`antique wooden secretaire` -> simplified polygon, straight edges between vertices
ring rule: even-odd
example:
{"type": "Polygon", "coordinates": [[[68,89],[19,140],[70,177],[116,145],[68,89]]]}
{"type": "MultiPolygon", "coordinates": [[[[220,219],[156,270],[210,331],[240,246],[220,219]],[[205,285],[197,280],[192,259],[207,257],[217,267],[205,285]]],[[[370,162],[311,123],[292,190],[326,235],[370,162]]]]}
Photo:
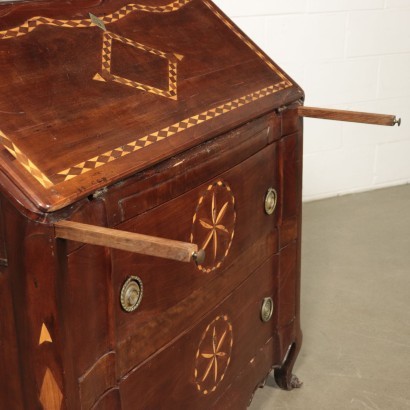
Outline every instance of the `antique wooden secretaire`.
{"type": "MultiPolygon", "coordinates": [[[[302,147],[302,114],[317,116],[318,112],[303,112],[303,91],[208,0],[112,0],[102,1],[30,2],[0,4],[0,304],[0,409],[244,409],[254,392],[273,368],[278,385],[286,390],[299,385],[291,370],[301,345],[299,314],[302,147]]],[[[394,123],[394,118],[388,117],[377,120],[394,123]]],[[[361,117],[371,123],[375,118],[361,117]]]]}

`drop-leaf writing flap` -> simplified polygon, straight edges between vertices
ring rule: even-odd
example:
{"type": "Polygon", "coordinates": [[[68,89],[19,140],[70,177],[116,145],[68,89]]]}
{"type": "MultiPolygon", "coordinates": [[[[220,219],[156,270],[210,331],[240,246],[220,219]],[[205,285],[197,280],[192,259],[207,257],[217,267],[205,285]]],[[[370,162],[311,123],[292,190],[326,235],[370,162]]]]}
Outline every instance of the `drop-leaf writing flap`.
{"type": "Polygon", "coordinates": [[[88,6],[84,3],[61,3],[61,7],[56,7],[55,2],[38,2],[9,6],[0,21],[0,144],[0,162],[3,171],[40,211],[57,210],[97,190],[283,105],[291,103],[303,97],[301,89],[208,0],[115,0],[88,6]]]}

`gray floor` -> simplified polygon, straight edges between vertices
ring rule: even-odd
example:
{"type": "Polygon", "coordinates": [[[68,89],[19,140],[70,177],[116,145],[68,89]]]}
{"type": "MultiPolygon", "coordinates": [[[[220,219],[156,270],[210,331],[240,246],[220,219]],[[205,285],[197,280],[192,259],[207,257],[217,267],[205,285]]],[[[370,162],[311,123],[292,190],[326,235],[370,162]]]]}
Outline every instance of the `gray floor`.
{"type": "Polygon", "coordinates": [[[410,409],[410,185],[304,204],[302,279],[302,325],[304,336],[304,343],[294,371],[304,383],[301,389],[290,392],[284,392],[273,386],[273,380],[268,381],[270,385],[257,391],[250,410],[336,410],[340,409],[367,410],[399,410],[410,409]]]}

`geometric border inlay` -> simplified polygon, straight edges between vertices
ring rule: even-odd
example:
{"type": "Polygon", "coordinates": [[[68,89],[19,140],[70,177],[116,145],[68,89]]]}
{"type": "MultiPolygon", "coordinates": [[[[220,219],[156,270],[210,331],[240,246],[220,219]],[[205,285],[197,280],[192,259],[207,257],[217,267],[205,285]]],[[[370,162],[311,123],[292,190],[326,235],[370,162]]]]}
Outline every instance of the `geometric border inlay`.
{"type": "MultiPolygon", "coordinates": [[[[0,31],[0,40],[24,36],[33,31],[40,26],[44,25],[68,28],[86,28],[96,26],[92,18],[87,19],[87,18],[75,20],[73,19],[57,19],[38,16],[29,19],[22,24],[13,28],[0,31]]],[[[105,24],[111,24],[116,22],[127,16],[129,14],[138,11],[156,13],[167,13],[177,11],[182,7],[191,2],[193,0],[177,0],[167,5],[157,6],[151,6],[136,4],[128,4],[116,11],[107,15],[96,17],[105,24]]]]}
{"type": "MultiPolygon", "coordinates": [[[[107,164],[115,160],[131,154],[152,144],[173,136],[181,132],[244,106],[252,102],[268,96],[290,87],[293,85],[257,47],[250,41],[208,1],[204,0],[204,4],[266,63],[282,80],[282,81],[220,105],[166,127],[160,130],[138,138],[130,142],[78,163],[51,176],[46,175],[0,130],[0,142],[16,159],[43,187],[47,189],[107,164]]],[[[98,74],[93,79],[100,80],[111,80],[170,98],[176,99],[177,61],[183,57],[177,54],[166,53],[132,41],[104,30],[104,38],[107,44],[103,45],[103,69],[102,76],[98,74]],[[158,89],[113,75],[110,71],[110,63],[107,59],[110,43],[114,39],[168,59],[169,89],[165,90],[158,89]],[[108,64],[104,68],[104,63],[108,64]]],[[[156,13],[168,13],[177,11],[193,0],[177,0],[167,5],[157,6],[149,6],[137,4],[129,4],[124,6],[117,11],[108,15],[76,20],[60,20],[39,16],[33,17],[16,27],[0,31],[0,40],[13,38],[26,35],[41,25],[45,25],[68,28],[96,27],[95,18],[99,20],[105,25],[115,23],[129,14],[136,11],[156,13]]]]}
{"type": "Polygon", "coordinates": [[[228,20],[215,8],[213,4],[212,4],[206,0],[204,0],[204,4],[228,27],[250,48],[278,75],[292,87],[292,84],[275,66],[265,55],[259,48],[255,46],[253,42],[252,42],[238,30],[236,26],[234,25],[228,20]]]}
{"type": "Polygon", "coordinates": [[[177,89],[178,67],[178,62],[184,57],[175,53],[168,53],[161,51],[110,32],[104,30],[102,42],[102,76],[98,73],[94,76],[94,80],[101,81],[113,81],[123,85],[131,87],[157,95],[169,98],[173,100],[177,100],[177,89]],[[163,59],[167,60],[168,66],[168,89],[163,89],[151,86],[113,74],[111,66],[113,40],[114,40],[157,56],[163,59]]]}
{"type": "Polygon", "coordinates": [[[24,154],[0,129],[0,142],[15,159],[45,188],[49,188],[54,185],[52,181],[28,158],[26,154],[24,154]]]}
{"type": "Polygon", "coordinates": [[[235,110],[252,102],[275,93],[290,86],[289,81],[283,81],[277,84],[272,85],[229,102],[220,105],[216,107],[193,116],[174,124],[135,140],[127,144],[118,147],[85,161],[79,163],[58,173],[60,175],[64,177],[64,182],[94,169],[135,152],[150,145],[175,135],[190,128],[235,110]]]}

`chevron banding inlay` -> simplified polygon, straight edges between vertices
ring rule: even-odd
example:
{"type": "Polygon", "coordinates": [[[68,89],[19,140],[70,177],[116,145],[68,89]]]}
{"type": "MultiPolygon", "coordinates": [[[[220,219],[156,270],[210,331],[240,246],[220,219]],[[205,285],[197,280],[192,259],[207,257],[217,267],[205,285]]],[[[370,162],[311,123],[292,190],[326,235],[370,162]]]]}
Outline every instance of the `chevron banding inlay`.
{"type": "Polygon", "coordinates": [[[65,181],[69,180],[78,175],[82,174],[137,151],[159,141],[173,136],[178,133],[202,123],[210,120],[237,109],[259,99],[275,93],[292,85],[288,80],[281,83],[267,87],[263,89],[226,103],[197,115],[191,117],[136,140],[128,144],[121,146],[73,166],[58,173],[63,176],[65,181]]]}
{"type": "MultiPolygon", "coordinates": [[[[69,28],[88,28],[96,25],[91,18],[87,19],[70,20],[49,18],[40,16],[36,16],[29,19],[19,26],[13,28],[0,31],[0,39],[8,39],[26,35],[28,34],[40,26],[45,25],[69,28]]],[[[177,0],[167,5],[159,6],[150,6],[138,4],[130,4],[126,5],[117,11],[105,16],[97,16],[104,24],[111,24],[116,22],[127,16],[128,14],[139,11],[141,12],[162,13],[166,13],[178,11],[181,8],[193,0],[177,0]]]]}
{"type": "MultiPolygon", "coordinates": [[[[48,189],[58,184],[69,180],[105,165],[200,124],[213,119],[244,106],[250,103],[276,93],[293,85],[255,45],[251,42],[210,3],[204,1],[205,5],[244,42],[283,80],[278,83],[266,87],[195,115],[144,136],[137,137],[130,142],[117,147],[69,167],[53,175],[48,176],[43,172],[16,145],[10,138],[0,131],[0,141],[8,151],[44,188],[48,189]]],[[[103,81],[112,81],[123,85],[141,90],[174,100],[177,98],[178,62],[184,57],[175,53],[169,53],[149,47],[145,45],[111,32],[102,30],[102,58],[101,73],[96,73],[92,80],[103,81]],[[168,89],[162,89],[143,84],[111,73],[111,54],[114,40],[168,60],[168,89]]],[[[103,16],[93,16],[94,18],[74,20],[61,20],[42,17],[33,17],[21,25],[10,29],[0,31],[0,40],[18,37],[26,35],[42,25],[71,28],[97,27],[96,18],[101,22],[100,28],[118,21],[133,12],[169,13],[177,11],[193,0],[177,0],[167,5],[157,6],[149,6],[137,4],[128,4],[113,13],[103,16]]]]}

